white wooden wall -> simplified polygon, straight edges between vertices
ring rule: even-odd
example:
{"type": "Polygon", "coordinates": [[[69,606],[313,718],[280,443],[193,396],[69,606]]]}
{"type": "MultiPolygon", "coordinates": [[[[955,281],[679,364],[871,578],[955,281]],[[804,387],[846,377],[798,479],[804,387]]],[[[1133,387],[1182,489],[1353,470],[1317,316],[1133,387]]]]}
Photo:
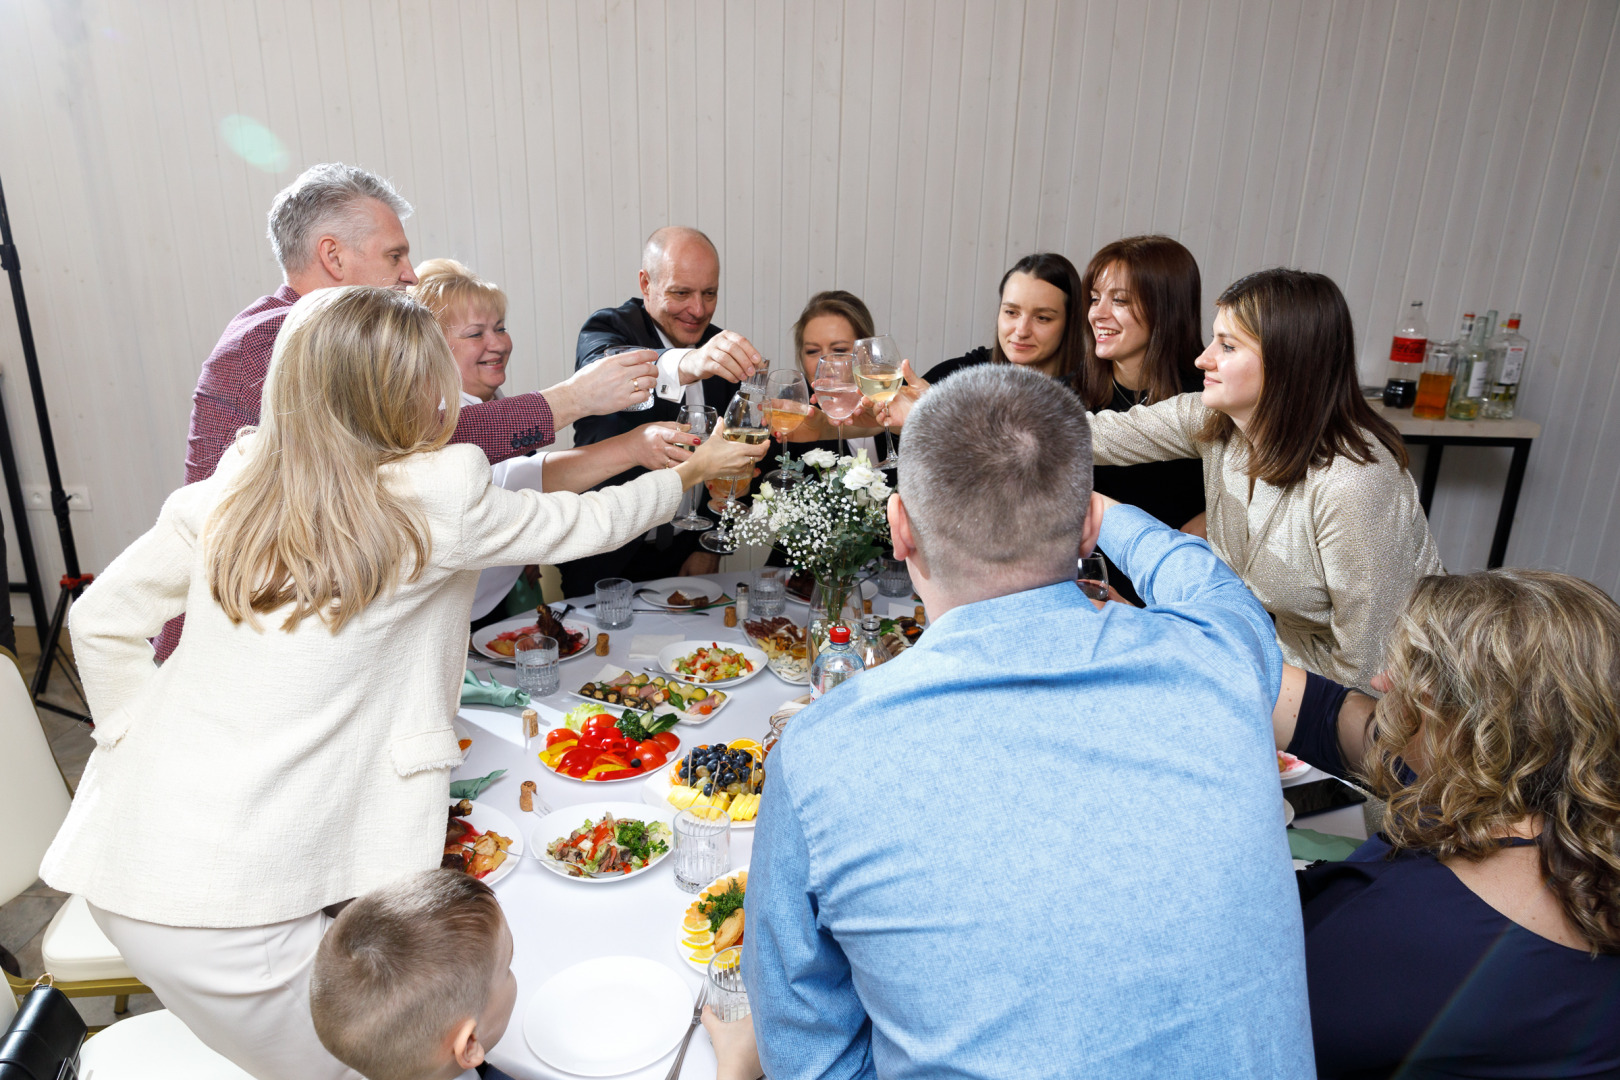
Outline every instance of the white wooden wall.
{"type": "MultiPolygon", "coordinates": [[[[661,223],[692,223],[713,235],[724,257],[719,324],[748,333],[769,356],[786,356],[791,322],[812,291],[837,286],[863,294],[884,328],[925,364],[991,340],[998,276],[1022,253],[1055,248],[1082,264],[1099,244],[1133,232],[1164,231],[1186,242],[1203,266],[1206,304],[1236,275],[1277,263],[1325,271],[1342,284],[1356,315],[1365,376],[1375,380],[1402,301],[1425,298],[1437,331],[1466,309],[1522,310],[1533,345],[1521,410],[1546,426],[1533,454],[1508,561],[1571,570],[1620,593],[1620,406],[1617,389],[1620,103],[1614,0],[233,0],[0,0],[0,167],[18,238],[67,482],[90,486],[93,510],[74,516],[86,567],[96,570],[148,525],[180,474],[190,395],[200,364],[230,316],[279,281],[263,232],[269,200],[305,164],[338,158],[390,175],[419,211],[407,225],[416,256],[455,255],[508,288],[517,353],[512,386],[537,389],[569,371],[577,327],[589,311],[632,295],[640,239],[661,223]],[[219,125],[229,115],[262,121],[285,145],[284,168],[255,168],[226,148],[219,125]]],[[[1450,568],[1484,563],[1506,452],[1450,452],[1432,522],[1450,568]]],[[[8,304],[0,300],[0,365],[28,481],[43,481],[8,304]]],[[[32,516],[53,579],[56,544],[48,515],[32,516]]]]}

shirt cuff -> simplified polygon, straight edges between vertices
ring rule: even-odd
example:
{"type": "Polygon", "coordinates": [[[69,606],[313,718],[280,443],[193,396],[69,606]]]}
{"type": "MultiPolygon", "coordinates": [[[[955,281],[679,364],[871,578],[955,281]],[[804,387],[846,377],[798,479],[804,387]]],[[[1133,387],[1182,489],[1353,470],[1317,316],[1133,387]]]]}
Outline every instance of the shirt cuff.
{"type": "Polygon", "coordinates": [[[1122,503],[1108,508],[1104,516],[1096,547],[1106,553],[1129,575],[1131,569],[1120,560],[1135,538],[1150,528],[1168,529],[1163,523],[1138,507],[1122,503]]]}
{"type": "MultiPolygon", "coordinates": [[[[659,398],[674,402],[680,401],[686,396],[680,377],[679,365],[682,359],[694,350],[686,348],[674,348],[663,351],[657,365],[658,370],[656,392],[659,398]]],[[[691,385],[700,385],[697,381],[691,385]]]]}

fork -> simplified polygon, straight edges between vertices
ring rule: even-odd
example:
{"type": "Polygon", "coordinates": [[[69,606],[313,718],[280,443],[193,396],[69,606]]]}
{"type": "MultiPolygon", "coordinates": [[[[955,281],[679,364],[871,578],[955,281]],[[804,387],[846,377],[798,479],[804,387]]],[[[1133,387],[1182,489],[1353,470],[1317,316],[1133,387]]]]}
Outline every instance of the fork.
{"type": "Polygon", "coordinates": [[[682,1041],[677,1055],[670,1071],[666,1076],[666,1080],[679,1080],[685,1055],[690,1041],[697,1027],[701,1022],[703,1009],[706,1003],[708,992],[708,983],[706,977],[694,1007],[689,1028],[682,1041]]]}

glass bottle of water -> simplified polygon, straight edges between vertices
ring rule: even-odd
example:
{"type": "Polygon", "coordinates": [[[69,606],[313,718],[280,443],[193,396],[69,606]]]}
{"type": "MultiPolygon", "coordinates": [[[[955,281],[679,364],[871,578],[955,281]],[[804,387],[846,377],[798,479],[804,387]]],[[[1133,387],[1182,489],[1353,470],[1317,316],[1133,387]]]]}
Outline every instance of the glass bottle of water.
{"type": "Polygon", "coordinates": [[[812,699],[818,699],[835,686],[863,670],[864,666],[862,659],[851,645],[849,628],[839,623],[830,629],[827,643],[820,651],[812,667],[810,678],[812,699]]]}

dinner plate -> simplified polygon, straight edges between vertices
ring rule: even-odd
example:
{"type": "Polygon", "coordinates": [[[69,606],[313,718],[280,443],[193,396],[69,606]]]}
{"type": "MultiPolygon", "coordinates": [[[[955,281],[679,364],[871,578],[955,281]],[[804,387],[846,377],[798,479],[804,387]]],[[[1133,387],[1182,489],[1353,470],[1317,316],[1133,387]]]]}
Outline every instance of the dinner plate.
{"type": "MultiPolygon", "coordinates": [[[[666,703],[655,707],[652,712],[659,715],[672,713],[679,718],[679,722],[690,725],[706,723],[729,705],[732,699],[731,695],[725,694],[719,703],[707,714],[678,710],[666,703]]],[[[576,691],[570,690],[569,695],[600,706],[620,716],[627,706],[607,702],[576,691]]],[[[608,664],[601,669],[591,682],[609,683],[618,676],[626,673],[626,669],[608,664]]],[[[705,686],[706,691],[712,688],[705,686]]]]}
{"type": "Polygon", "coordinates": [[[547,1065],[576,1075],[596,1077],[615,1076],[647,1067],[673,1051],[690,1025],[694,997],[685,980],[669,966],[638,956],[609,956],[583,961],[553,975],[532,994],[525,1009],[524,1036],[531,1050],[547,1065]]]}
{"type": "Polygon", "coordinates": [[[671,577],[638,584],[634,587],[639,595],[635,599],[668,609],[673,614],[692,609],[688,607],[671,607],[668,602],[669,594],[678,590],[690,596],[704,595],[708,597],[711,604],[727,592],[720,584],[707,578],[691,577],[671,577]]]}
{"type": "Polygon", "coordinates": [[[1295,809],[1291,802],[1284,798],[1284,827],[1291,825],[1296,815],[1295,809]]]}
{"type": "MultiPolygon", "coordinates": [[[[1285,769],[1280,769],[1279,774],[1280,781],[1286,786],[1301,780],[1311,771],[1312,767],[1309,763],[1296,758],[1293,765],[1285,769]]],[[[1279,751],[1279,766],[1283,760],[1279,751]]]]}
{"type": "MultiPolygon", "coordinates": [[[[487,644],[503,633],[520,630],[537,624],[533,615],[524,615],[488,625],[472,633],[471,642],[473,649],[485,658],[502,663],[516,665],[513,658],[491,650],[487,644]]],[[[562,626],[569,631],[583,635],[580,650],[559,658],[562,662],[593,653],[594,630],[585,624],[565,619],[562,626]]]]}
{"type": "MultiPolygon", "coordinates": [[[[541,762],[541,767],[546,768],[553,774],[565,780],[593,785],[640,781],[645,781],[650,774],[643,772],[631,776],[608,779],[587,779],[569,776],[541,762]]],[[[669,755],[673,758],[682,752],[678,748],[669,755]]],[[[611,710],[613,708],[604,704],[604,708],[611,710]]]]}
{"type": "Polygon", "coordinates": [[[722,689],[740,684],[758,675],[768,667],[768,658],[764,651],[752,645],[730,642],[721,643],[711,639],[691,639],[666,646],[659,652],[658,666],[674,679],[707,689],[722,689]],[[677,672],[675,662],[701,648],[722,648],[736,651],[752,664],[752,669],[747,673],[738,677],[710,682],[698,682],[677,672]]]}
{"type": "MultiPolygon", "coordinates": [[[[570,874],[563,866],[546,856],[547,847],[554,841],[567,836],[587,820],[599,822],[605,813],[612,813],[615,818],[662,821],[666,825],[672,825],[674,808],[666,804],[661,813],[644,804],[625,802],[591,802],[567,807],[553,812],[540,819],[530,832],[530,849],[539,863],[548,870],[569,880],[594,885],[609,884],[634,878],[652,869],[668,856],[669,850],[652,858],[646,866],[630,873],[605,878],[581,877],[570,874]]],[[[672,851],[673,834],[665,839],[672,851]]]]}
{"type": "MultiPolygon", "coordinates": [[[[643,779],[642,798],[647,805],[667,810],[673,814],[677,809],[668,802],[668,796],[672,788],[673,771],[680,760],[678,754],[672,761],[643,779]]],[[[731,827],[736,830],[753,830],[758,817],[747,820],[732,820],[731,827]]]]}
{"type": "Polygon", "coordinates": [[[513,820],[502,812],[475,800],[472,811],[469,815],[458,815],[480,833],[493,831],[502,836],[510,838],[512,842],[505,859],[500,866],[480,880],[487,885],[493,885],[508,875],[522,859],[525,849],[524,840],[513,820]]]}
{"type": "MultiPolygon", "coordinates": [[[[684,926],[684,920],[691,903],[681,910],[680,920],[676,925],[675,943],[677,954],[693,968],[706,974],[711,955],[700,959],[693,956],[696,950],[687,942],[688,932],[684,926]]],[[[749,866],[745,864],[718,877],[699,891],[698,897],[693,897],[693,904],[706,891],[725,879],[740,874],[746,874],[749,866]]]]}
{"type": "Polygon", "coordinates": [[[470,729],[457,718],[452,718],[452,727],[459,744],[464,742],[469,745],[461,748],[463,759],[470,750],[470,745],[473,740],[473,735],[470,729]]]}

